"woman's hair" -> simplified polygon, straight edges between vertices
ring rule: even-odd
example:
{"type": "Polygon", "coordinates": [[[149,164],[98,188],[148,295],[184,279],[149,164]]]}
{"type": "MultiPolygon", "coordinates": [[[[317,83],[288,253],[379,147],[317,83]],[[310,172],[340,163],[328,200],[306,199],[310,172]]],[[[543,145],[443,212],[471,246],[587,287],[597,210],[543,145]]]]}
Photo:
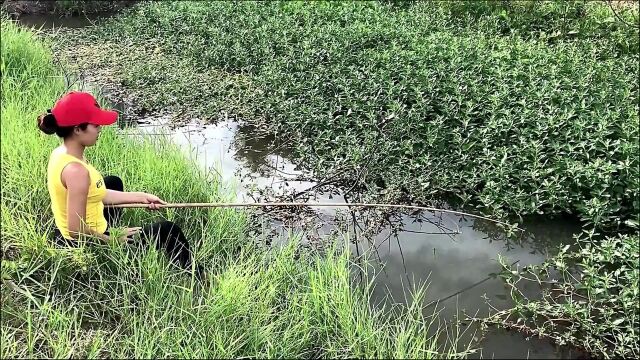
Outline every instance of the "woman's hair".
{"type": "MultiPolygon", "coordinates": [[[[38,126],[41,131],[48,135],[56,133],[56,135],[62,138],[65,138],[72,134],[73,130],[75,126],[62,127],[58,126],[55,118],[50,109],[48,109],[47,112],[38,116],[38,126]]],[[[77,126],[82,130],[86,130],[88,123],[83,123],[77,126]]]]}

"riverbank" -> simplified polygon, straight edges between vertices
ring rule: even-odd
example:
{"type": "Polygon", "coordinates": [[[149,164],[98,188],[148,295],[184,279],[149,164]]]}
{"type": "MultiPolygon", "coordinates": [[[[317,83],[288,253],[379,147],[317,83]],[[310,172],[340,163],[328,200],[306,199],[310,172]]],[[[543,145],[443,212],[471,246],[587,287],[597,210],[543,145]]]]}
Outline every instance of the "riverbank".
{"type": "MultiPolygon", "coordinates": [[[[201,358],[256,357],[316,357],[433,358],[455,356],[449,349],[436,345],[437,325],[421,313],[420,300],[424,293],[420,289],[408,308],[397,307],[384,311],[371,308],[368,300],[371,290],[368,286],[354,286],[352,282],[350,253],[341,239],[322,255],[301,251],[296,245],[296,235],[282,248],[266,249],[245,234],[247,217],[242,213],[232,210],[169,211],[151,214],[144,211],[127,211],[122,226],[146,223],[159,217],[176,221],[197,245],[195,256],[212,274],[205,283],[198,283],[191,274],[175,270],[154,250],[138,252],[112,244],[67,249],[53,248],[47,240],[52,223],[44,180],[48,155],[58,141],[39,133],[35,125],[36,116],[51,105],[66,90],[62,70],[54,66],[50,48],[31,33],[2,19],[2,187],[2,322],[0,327],[1,357],[92,357],[135,358],[178,357],[201,358]]],[[[86,155],[104,174],[117,174],[123,178],[127,189],[154,192],[170,202],[201,202],[225,200],[217,175],[204,172],[186,159],[178,148],[164,138],[135,140],[121,136],[111,129],[104,129],[98,145],[86,155]]]]}

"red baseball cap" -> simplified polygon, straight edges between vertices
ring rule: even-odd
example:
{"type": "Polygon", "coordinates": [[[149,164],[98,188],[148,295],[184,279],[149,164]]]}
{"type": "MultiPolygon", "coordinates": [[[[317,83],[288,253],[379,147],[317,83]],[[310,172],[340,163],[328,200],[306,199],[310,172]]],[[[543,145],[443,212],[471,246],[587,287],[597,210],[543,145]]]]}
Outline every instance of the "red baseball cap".
{"type": "Polygon", "coordinates": [[[95,98],[89,93],[72,91],[65,95],[57,101],[51,112],[55,117],[57,125],[61,127],[76,126],[84,123],[88,123],[96,125],[110,125],[116,122],[118,115],[117,111],[105,110],[101,109],[95,98]]]}

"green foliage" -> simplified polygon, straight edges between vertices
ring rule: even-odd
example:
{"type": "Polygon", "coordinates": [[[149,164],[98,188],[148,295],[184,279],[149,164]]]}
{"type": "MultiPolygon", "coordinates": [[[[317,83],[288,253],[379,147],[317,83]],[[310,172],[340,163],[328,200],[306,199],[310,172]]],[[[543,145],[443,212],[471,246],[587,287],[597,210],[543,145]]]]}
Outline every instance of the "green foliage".
{"type": "Polygon", "coordinates": [[[90,13],[114,10],[121,6],[133,1],[111,0],[55,0],[54,2],[53,11],[58,13],[67,14],[71,14],[90,13]]]}
{"type": "Polygon", "coordinates": [[[539,266],[528,267],[518,271],[512,270],[506,261],[501,261],[504,269],[501,275],[511,289],[512,298],[517,302],[513,309],[499,312],[484,322],[517,328],[543,337],[547,337],[559,344],[572,344],[598,357],[611,358],[637,358],[640,354],[640,335],[637,330],[640,325],[640,306],[638,302],[640,281],[640,237],[625,235],[600,239],[593,233],[588,233],[578,239],[579,249],[564,248],[559,254],[539,266]],[[542,299],[529,299],[522,293],[520,285],[532,282],[540,285],[543,292],[542,299]]]}
{"type": "MultiPolygon", "coordinates": [[[[597,226],[619,226],[640,210],[638,102],[638,30],[619,21],[605,3],[576,1],[422,2],[399,4],[384,2],[169,2],[142,4],[101,27],[65,36],[59,46],[72,53],[67,62],[81,69],[101,69],[124,84],[148,109],[182,111],[210,119],[225,111],[240,117],[295,144],[299,163],[322,175],[345,169],[340,179],[358,185],[372,194],[394,202],[404,195],[421,202],[452,196],[493,216],[572,213],[597,226]]],[[[625,21],[638,23],[634,8],[619,11],[625,21]]]]}
{"type": "MultiPolygon", "coordinates": [[[[165,212],[127,211],[122,225],[138,225],[150,222],[161,216],[179,223],[195,245],[195,258],[210,272],[204,281],[195,280],[193,272],[178,271],[154,248],[144,250],[112,243],[91,244],[81,243],[78,248],[53,247],[48,239],[52,224],[45,175],[48,156],[59,140],[40,133],[36,126],[36,116],[51,105],[65,90],[60,70],[54,67],[48,47],[27,31],[3,19],[1,63],[2,74],[1,131],[1,215],[0,358],[234,358],[243,357],[268,358],[319,357],[422,358],[451,357],[456,355],[437,345],[438,329],[430,329],[432,318],[423,316],[420,304],[424,294],[418,290],[411,308],[375,309],[369,305],[370,285],[352,285],[351,263],[347,242],[338,243],[323,256],[301,251],[295,235],[286,247],[266,250],[245,234],[247,220],[244,213],[232,210],[169,211],[165,212]]],[[[218,177],[198,170],[167,137],[156,140],[121,136],[114,128],[103,129],[98,145],[86,156],[105,174],[118,174],[124,179],[127,190],[155,192],[169,201],[224,201],[218,177]]]]}
{"type": "Polygon", "coordinates": [[[614,3],[621,19],[618,19],[609,6],[604,2],[567,1],[561,0],[552,1],[528,0],[484,1],[448,1],[442,5],[454,17],[459,21],[461,26],[466,23],[485,22],[490,22],[490,26],[484,27],[484,30],[499,36],[510,36],[515,35],[527,38],[541,38],[553,42],[560,40],[583,39],[602,39],[622,51],[637,51],[638,41],[637,37],[633,36],[634,30],[619,20],[638,25],[638,17],[637,6],[618,6],[614,3]]]}

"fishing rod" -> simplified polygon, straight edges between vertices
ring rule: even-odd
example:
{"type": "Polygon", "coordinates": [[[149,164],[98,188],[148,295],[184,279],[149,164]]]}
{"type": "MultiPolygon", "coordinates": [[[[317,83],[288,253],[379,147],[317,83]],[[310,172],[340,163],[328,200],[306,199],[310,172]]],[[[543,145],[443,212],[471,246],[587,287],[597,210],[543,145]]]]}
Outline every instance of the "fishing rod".
{"type": "MultiPolygon", "coordinates": [[[[409,209],[426,211],[447,213],[451,214],[471,217],[484,220],[516,229],[524,232],[524,230],[502,221],[496,220],[483,216],[459,211],[414,205],[392,204],[368,203],[313,203],[291,202],[266,202],[264,203],[178,203],[156,204],[158,208],[225,208],[248,207],[341,207],[372,207],[395,208],[409,209]]],[[[133,203],[131,204],[125,204],[107,205],[108,207],[117,208],[149,208],[149,203],[133,203]]]]}

